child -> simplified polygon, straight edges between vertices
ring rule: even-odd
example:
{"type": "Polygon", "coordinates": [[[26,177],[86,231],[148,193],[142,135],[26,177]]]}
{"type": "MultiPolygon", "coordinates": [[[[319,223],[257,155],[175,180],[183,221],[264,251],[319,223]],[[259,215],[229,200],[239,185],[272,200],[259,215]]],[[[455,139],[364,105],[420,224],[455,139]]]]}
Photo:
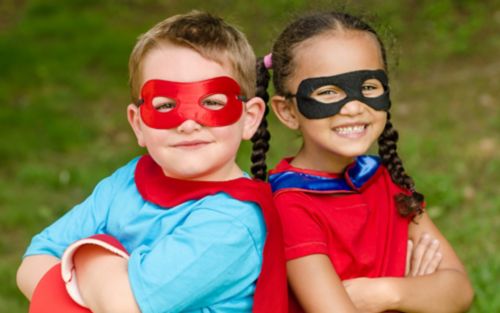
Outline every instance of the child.
{"type": "Polygon", "coordinates": [[[251,179],[234,163],[241,139],[251,139],[258,128],[265,110],[265,103],[255,96],[255,57],[244,35],[218,18],[199,11],[166,19],[141,36],[132,52],[129,64],[132,102],[127,109],[128,119],[140,146],[145,147],[149,154],[135,159],[99,183],[91,195],[53,224],[33,238],[18,272],[18,286],[29,300],[33,297],[31,312],[181,312],[251,312],[286,312],[286,281],[279,218],[273,209],[271,191],[267,184],[251,179]]]}
{"type": "Polygon", "coordinates": [[[288,280],[298,302],[291,302],[291,312],[380,312],[388,310],[397,310],[405,312],[463,312],[471,304],[473,292],[465,270],[452,248],[432,222],[423,207],[423,196],[415,190],[414,182],[405,171],[396,149],[398,135],[390,120],[390,105],[386,55],[383,44],[374,30],[358,18],[342,13],[320,13],[301,18],[291,23],[281,34],[273,46],[272,53],[258,63],[258,83],[262,90],[266,90],[269,76],[267,68],[273,68],[273,82],[276,93],[271,102],[274,111],[279,120],[289,128],[300,131],[303,139],[302,147],[295,157],[282,160],[270,174],[275,201],[283,223],[288,280]],[[421,238],[435,237],[441,244],[442,259],[437,269],[421,268],[408,277],[404,277],[407,239],[417,242],[421,238]],[[373,143],[378,140],[380,157],[364,155],[373,143]]]}

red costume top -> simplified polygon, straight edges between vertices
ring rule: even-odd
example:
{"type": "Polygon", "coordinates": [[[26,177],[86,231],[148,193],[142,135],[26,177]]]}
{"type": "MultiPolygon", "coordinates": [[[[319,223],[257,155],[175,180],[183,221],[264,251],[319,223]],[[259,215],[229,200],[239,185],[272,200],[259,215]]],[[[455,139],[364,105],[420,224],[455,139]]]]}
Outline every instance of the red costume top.
{"type": "MultiPolygon", "coordinates": [[[[332,174],[295,168],[289,164],[291,159],[283,159],[270,174],[270,180],[274,193],[275,203],[281,218],[284,231],[285,257],[289,260],[313,254],[327,254],[341,280],[358,277],[404,276],[409,219],[400,216],[395,205],[394,196],[404,191],[393,183],[386,168],[381,166],[378,158],[369,156],[361,156],[342,174],[332,174]]],[[[290,304],[290,312],[303,312],[293,300],[290,304]]]]}

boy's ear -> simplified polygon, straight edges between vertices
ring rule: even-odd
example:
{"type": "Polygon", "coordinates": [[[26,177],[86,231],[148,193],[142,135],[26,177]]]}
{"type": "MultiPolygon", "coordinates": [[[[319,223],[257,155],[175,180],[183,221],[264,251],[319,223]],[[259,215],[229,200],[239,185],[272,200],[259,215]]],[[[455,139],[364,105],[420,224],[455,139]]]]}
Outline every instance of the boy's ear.
{"type": "Polygon", "coordinates": [[[262,98],[258,97],[254,97],[249,100],[245,102],[245,113],[242,140],[250,140],[258,128],[264,115],[265,109],[266,109],[266,105],[262,98]]]}
{"type": "Polygon", "coordinates": [[[271,105],[273,110],[275,114],[282,123],[289,128],[295,130],[299,128],[298,113],[292,103],[282,96],[273,96],[271,99],[271,105]]]}
{"type": "Polygon", "coordinates": [[[140,118],[140,114],[139,107],[138,107],[134,104],[129,104],[127,108],[127,117],[130,125],[137,139],[138,145],[142,147],[145,147],[145,145],[143,137],[142,126],[140,118]]]}

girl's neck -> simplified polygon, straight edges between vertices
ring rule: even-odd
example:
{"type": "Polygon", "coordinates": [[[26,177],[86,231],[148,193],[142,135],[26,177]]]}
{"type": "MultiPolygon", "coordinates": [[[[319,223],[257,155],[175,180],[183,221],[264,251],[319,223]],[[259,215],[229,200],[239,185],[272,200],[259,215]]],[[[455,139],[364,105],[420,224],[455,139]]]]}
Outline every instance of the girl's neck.
{"type": "Polygon", "coordinates": [[[301,149],[291,162],[291,165],[298,168],[306,169],[331,173],[342,173],[348,165],[354,161],[355,157],[350,157],[340,156],[333,154],[323,154],[310,152],[302,147],[301,149]]]}

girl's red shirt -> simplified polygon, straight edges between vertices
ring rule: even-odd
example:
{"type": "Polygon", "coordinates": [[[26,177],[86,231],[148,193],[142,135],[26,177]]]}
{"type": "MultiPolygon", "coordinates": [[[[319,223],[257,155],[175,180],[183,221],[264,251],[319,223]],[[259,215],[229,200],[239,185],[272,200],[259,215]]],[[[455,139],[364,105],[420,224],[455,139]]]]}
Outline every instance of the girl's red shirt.
{"type": "MultiPolygon", "coordinates": [[[[290,260],[314,254],[323,254],[327,255],[341,280],[359,277],[381,277],[385,276],[402,277],[405,273],[409,218],[401,217],[396,207],[394,196],[404,191],[393,183],[386,168],[378,162],[371,162],[371,168],[366,167],[340,174],[333,174],[295,168],[290,163],[290,159],[283,159],[271,173],[270,180],[272,184],[280,174],[289,175],[291,180],[307,181],[306,184],[297,183],[273,184],[275,204],[280,215],[284,232],[285,258],[290,260]],[[329,184],[331,187],[323,188],[321,184],[329,184]],[[351,182],[361,182],[357,186],[351,182]]],[[[298,305],[292,302],[289,312],[302,312],[298,305]]]]}

